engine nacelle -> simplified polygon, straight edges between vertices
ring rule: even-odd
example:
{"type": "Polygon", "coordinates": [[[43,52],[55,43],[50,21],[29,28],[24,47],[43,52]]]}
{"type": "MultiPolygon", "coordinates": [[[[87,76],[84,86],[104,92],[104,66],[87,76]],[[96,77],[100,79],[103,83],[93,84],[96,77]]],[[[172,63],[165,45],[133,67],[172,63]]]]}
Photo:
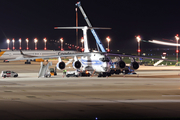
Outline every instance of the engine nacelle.
{"type": "Polygon", "coordinates": [[[62,60],[61,62],[58,62],[56,66],[57,68],[57,69],[61,70],[65,68],[65,64],[62,60]]]}
{"type": "Polygon", "coordinates": [[[122,69],[126,67],[126,65],[124,61],[119,61],[118,64],[118,66],[122,69]]]}
{"type": "Polygon", "coordinates": [[[135,70],[137,70],[139,68],[139,64],[136,62],[132,62],[130,65],[130,69],[135,70]]]}
{"type": "Polygon", "coordinates": [[[74,69],[78,69],[81,68],[82,65],[80,61],[78,60],[73,62],[73,67],[74,69]]]}

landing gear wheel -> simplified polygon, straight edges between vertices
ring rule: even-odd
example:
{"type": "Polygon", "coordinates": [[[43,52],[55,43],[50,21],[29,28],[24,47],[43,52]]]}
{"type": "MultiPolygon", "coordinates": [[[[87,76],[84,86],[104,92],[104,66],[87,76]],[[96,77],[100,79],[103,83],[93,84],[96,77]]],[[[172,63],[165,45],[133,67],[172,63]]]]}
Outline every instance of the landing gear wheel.
{"type": "Polygon", "coordinates": [[[26,61],[25,64],[31,64],[31,62],[26,61]]]}
{"type": "Polygon", "coordinates": [[[107,72],[103,72],[102,76],[105,77],[107,76],[107,72]]]}
{"type": "Polygon", "coordinates": [[[68,75],[66,75],[66,77],[71,77],[68,75]]]}
{"type": "Polygon", "coordinates": [[[111,77],[111,73],[107,73],[108,78],[110,75],[111,77]]]}
{"type": "Polygon", "coordinates": [[[14,75],[14,77],[18,77],[18,75],[14,75]]]}
{"type": "Polygon", "coordinates": [[[98,77],[102,77],[102,76],[101,72],[98,76],[98,77]]]}

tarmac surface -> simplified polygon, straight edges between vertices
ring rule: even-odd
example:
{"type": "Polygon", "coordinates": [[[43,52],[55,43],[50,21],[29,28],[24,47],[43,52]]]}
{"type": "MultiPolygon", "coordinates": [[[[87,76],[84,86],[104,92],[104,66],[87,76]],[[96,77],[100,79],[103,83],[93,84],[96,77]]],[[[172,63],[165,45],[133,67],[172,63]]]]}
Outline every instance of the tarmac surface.
{"type": "MultiPolygon", "coordinates": [[[[37,120],[74,119],[90,119],[94,120],[109,119],[174,119],[180,119],[180,66],[160,66],[156,67],[152,66],[140,66],[135,75],[115,75],[111,77],[99,78],[97,76],[89,77],[73,77],[67,78],[62,75],[62,71],[58,71],[58,75],[50,78],[37,78],[40,66],[40,63],[35,62],[30,65],[25,65],[24,62],[14,62],[4,63],[0,60],[0,71],[5,70],[11,70],[16,72],[20,75],[16,78],[0,78],[0,116],[2,120],[37,120]]],[[[67,66],[67,70],[72,70],[72,67],[67,66]]],[[[53,69],[57,61],[53,61],[53,69]]]]}

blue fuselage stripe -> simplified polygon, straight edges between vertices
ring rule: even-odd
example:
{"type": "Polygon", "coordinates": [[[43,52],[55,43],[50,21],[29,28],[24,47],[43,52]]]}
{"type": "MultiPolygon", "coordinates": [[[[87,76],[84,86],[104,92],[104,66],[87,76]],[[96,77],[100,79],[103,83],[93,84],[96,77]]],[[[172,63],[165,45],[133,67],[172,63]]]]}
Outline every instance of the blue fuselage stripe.
{"type": "Polygon", "coordinates": [[[84,65],[102,65],[104,63],[102,61],[98,60],[87,60],[81,59],[81,63],[84,65]]]}

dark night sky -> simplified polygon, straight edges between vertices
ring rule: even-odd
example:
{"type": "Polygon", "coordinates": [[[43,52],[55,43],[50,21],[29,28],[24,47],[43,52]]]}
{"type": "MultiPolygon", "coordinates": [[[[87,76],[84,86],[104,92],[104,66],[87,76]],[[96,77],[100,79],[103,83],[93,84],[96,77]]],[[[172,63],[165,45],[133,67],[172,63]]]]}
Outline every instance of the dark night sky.
{"type": "MultiPolygon", "coordinates": [[[[91,23],[95,27],[109,27],[113,30],[96,30],[96,31],[105,47],[107,47],[107,43],[105,39],[108,36],[110,36],[112,40],[110,44],[110,48],[114,50],[118,49],[123,52],[125,52],[129,49],[133,51],[137,50],[137,44],[136,40],[134,36],[139,34],[143,37],[141,38],[146,40],[153,39],[160,39],[164,38],[169,39],[174,39],[174,37],[178,32],[180,35],[180,6],[180,1],[174,0],[168,1],[158,0],[154,1],[150,0],[81,0],[81,4],[87,15],[91,23]]],[[[24,50],[26,46],[25,38],[29,38],[31,47],[32,50],[34,48],[33,40],[36,36],[39,40],[38,45],[39,48],[43,48],[43,42],[39,42],[46,36],[48,40],[53,39],[57,40],[63,36],[65,42],[75,44],[76,40],[75,30],[54,30],[54,26],[75,26],[75,4],[79,0],[29,0],[31,1],[23,0],[0,0],[0,7],[0,48],[2,49],[7,47],[6,42],[6,38],[12,39],[13,37],[17,41],[16,45],[18,48],[18,39],[21,38],[24,40],[22,43],[24,50]]],[[[95,47],[95,40],[92,35],[90,31],[88,31],[88,35],[90,47],[95,47]]],[[[79,26],[83,26],[87,25],[80,11],[78,11],[79,17],[79,26]]],[[[152,47],[156,47],[155,45],[148,43],[142,43],[142,48],[152,47]]],[[[82,30],[79,30],[79,40],[82,35],[82,30]]]]}

